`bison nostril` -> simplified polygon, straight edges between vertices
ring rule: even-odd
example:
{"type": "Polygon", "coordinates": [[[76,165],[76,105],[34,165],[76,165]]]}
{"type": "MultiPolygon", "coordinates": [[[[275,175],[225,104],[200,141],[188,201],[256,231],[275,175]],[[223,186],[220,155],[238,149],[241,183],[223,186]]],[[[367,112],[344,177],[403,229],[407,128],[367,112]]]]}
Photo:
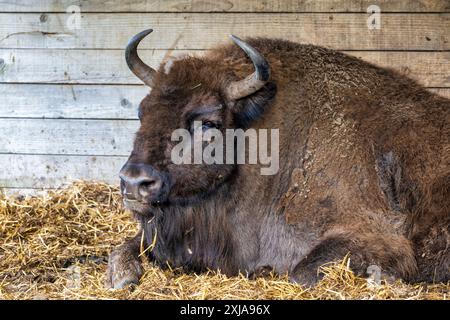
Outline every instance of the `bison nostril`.
{"type": "Polygon", "coordinates": [[[150,180],[152,181],[146,181],[142,183],[141,183],[140,187],[146,188],[146,189],[150,188],[156,184],[156,181],[154,180],[150,180]]]}
{"type": "Polygon", "coordinates": [[[159,180],[147,180],[142,182],[141,182],[138,188],[138,190],[139,194],[143,197],[145,197],[153,193],[157,192],[160,188],[161,183],[160,182],[159,180]]]}

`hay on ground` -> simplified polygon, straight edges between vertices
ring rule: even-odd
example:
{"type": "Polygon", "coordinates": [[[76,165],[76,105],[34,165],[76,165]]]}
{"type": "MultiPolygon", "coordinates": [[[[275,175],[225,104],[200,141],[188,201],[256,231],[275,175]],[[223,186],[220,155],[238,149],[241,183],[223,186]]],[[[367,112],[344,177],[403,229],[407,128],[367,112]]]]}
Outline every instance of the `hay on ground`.
{"type": "Polygon", "coordinates": [[[107,184],[78,182],[65,189],[50,192],[46,195],[34,197],[18,198],[0,194],[0,299],[448,299],[450,284],[427,284],[408,285],[398,281],[391,284],[372,285],[365,279],[357,277],[348,269],[348,258],[321,267],[326,277],[315,287],[309,290],[288,282],[285,276],[270,275],[252,281],[243,276],[229,277],[214,271],[203,274],[187,274],[177,270],[162,270],[144,261],[146,271],[139,286],[131,289],[113,290],[104,288],[104,279],[108,254],[112,248],[136,232],[136,224],[122,206],[118,189],[107,184]]]}

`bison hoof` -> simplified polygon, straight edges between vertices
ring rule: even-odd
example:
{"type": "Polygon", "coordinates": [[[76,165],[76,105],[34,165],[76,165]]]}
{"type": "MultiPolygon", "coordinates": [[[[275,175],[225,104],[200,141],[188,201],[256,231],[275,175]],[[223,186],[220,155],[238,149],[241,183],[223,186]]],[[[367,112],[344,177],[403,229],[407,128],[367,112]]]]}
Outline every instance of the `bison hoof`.
{"type": "Polygon", "coordinates": [[[143,272],[139,258],[131,256],[130,254],[119,249],[120,250],[113,251],[109,257],[108,263],[108,267],[106,281],[106,287],[114,289],[121,289],[126,287],[130,285],[137,285],[141,276],[142,276],[143,272]]]}

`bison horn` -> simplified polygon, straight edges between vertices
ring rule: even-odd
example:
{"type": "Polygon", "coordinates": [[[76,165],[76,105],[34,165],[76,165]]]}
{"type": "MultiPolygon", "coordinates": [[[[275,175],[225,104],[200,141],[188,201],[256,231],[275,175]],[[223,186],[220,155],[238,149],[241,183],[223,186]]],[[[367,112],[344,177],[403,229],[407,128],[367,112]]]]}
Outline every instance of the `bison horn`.
{"type": "Polygon", "coordinates": [[[255,72],[248,76],[244,79],[230,83],[226,90],[226,94],[229,100],[236,100],[247,96],[259,90],[266,84],[269,79],[270,75],[270,68],[268,63],[266,59],[254,48],[242,40],[232,34],[230,37],[232,41],[240,47],[248,56],[252,61],[255,68],[255,72]]]}
{"type": "Polygon", "coordinates": [[[152,29],[147,29],[137,34],[132,38],[131,38],[126,47],[125,54],[125,58],[128,66],[131,71],[141,80],[151,88],[153,84],[152,78],[156,71],[152,68],[144,63],[139,57],[137,53],[137,47],[142,39],[152,32],[152,29]]]}

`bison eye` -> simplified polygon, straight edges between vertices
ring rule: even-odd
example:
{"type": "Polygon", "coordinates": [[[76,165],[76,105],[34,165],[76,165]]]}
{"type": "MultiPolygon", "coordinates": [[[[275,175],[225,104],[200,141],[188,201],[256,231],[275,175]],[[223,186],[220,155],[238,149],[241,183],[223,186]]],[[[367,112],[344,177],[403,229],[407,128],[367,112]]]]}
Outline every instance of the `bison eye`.
{"type": "Polygon", "coordinates": [[[217,125],[214,123],[210,121],[205,121],[207,122],[203,122],[202,126],[202,130],[205,131],[212,128],[217,128],[217,125]]]}
{"type": "Polygon", "coordinates": [[[207,129],[217,128],[215,129],[219,128],[219,125],[214,123],[210,121],[194,121],[191,126],[191,132],[193,132],[196,130],[197,130],[201,129],[203,132],[209,130],[207,129]]]}

